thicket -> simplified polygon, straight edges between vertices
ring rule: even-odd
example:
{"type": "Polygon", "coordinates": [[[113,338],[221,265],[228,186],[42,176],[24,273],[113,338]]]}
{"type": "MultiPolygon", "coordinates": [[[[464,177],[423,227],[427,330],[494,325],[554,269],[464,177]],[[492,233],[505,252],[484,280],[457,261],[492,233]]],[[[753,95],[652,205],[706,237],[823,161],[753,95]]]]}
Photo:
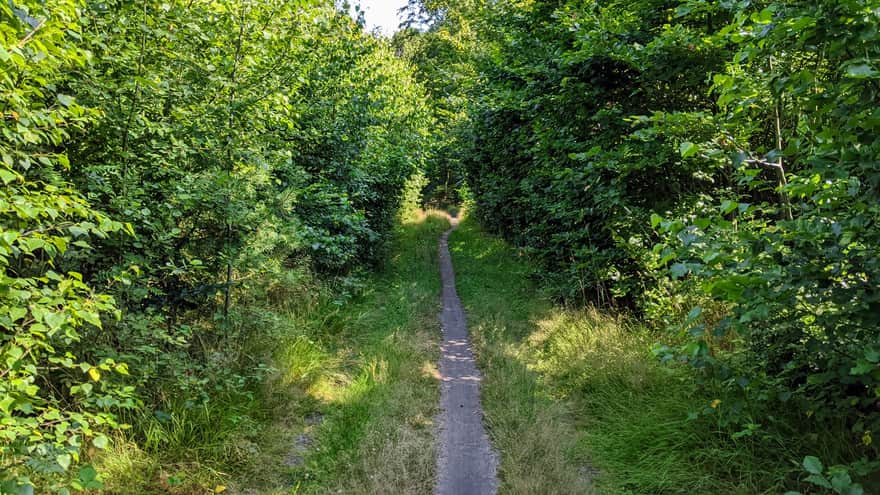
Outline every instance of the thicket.
{"type": "Polygon", "coordinates": [[[654,350],[662,360],[693,365],[696,383],[720,398],[694,414],[695,424],[774,449],[792,435],[816,437],[814,453],[840,464],[827,469],[812,455],[802,462],[810,483],[837,493],[862,493],[851,478],[878,471],[878,450],[872,439],[880,427],[880,180],[877,100],[880,89],[880,6],[873,0],[764,2],[740,1],[510,1],[492,2],[412,2],[410,11],[431,27],[411,45],[421,76],[430,78],[446,59],[466,60],[474,75],[460,69],[453,75],[473,81],[432,90],[432,98],[444,102],[459,96],[465,116],[453,124],[454,158],[447,169],[466,183],[481,222],[542,264],[542,279],[560,298],[626,309],[672,331],[654,350]],[[451,46],[446,39],[476,39],[473,43],[451,46]]]}
{"type": "Polygon", "coordinates": [[[407,179],[425,163],[431,112],[408,64],[397,58],[389,43],[370,35],[341,8],[329,1],[141,1],[20,0],[0,3],[0,181],[0,216],[0,426],[0,494],[67,493],[101,485],[89,462],[108,447],[113,429],[128,427],[127,439],[161,453],[168,438],[157,433],[223,404],[252,401],[269,369],[263,353],[271,326],[235,303],[240,296],[249,301],[273,280],[312,271],[350,285],[359,268],[380,262],[407,179]]]}

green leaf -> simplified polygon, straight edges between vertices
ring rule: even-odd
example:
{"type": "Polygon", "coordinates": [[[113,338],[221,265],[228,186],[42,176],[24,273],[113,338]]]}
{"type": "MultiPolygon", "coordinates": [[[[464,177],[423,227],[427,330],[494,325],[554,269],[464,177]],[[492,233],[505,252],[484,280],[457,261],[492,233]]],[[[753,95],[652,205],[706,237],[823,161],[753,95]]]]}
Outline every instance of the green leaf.
{"type": "Polygon", "coordinates": [[[15,398],[7,395],[2,399],[0,399],[0,410],[4,413],[9,413],[11,408],[15,401],[15,398]]]}
{"type": "Polygon", "coordinates": [[[67,471],[70,466],[72,460],[70,454],[61,454],[56,457],[56,461],[62,470],[67,471]]]}
{"type": "Polygon", "coordinates": [[[751,14],[751,19],[755,22],[759,24],[768,24],[772,22],[773,16],[773,12],[770,8],[766,8],[761,11],[757,13],[751,14]]]}
{"type": "Polygon", "coordinates": [[[67,107],[71,106],[74,102],[74,98],[68,95],[62,94],[58,94],[56,97],[59,102],[64,106],[67,107]]]}
{"type": "Polygon", "coordinates": [[[864,495],[864,490],[861,485],[856,483],[848,487],[841,492],[841,495],[864,495]]]}
{"type": "Polygon", "coordinates": [[[815,485],[830,489],[832,488],[830,483],[825,477],[820,474],[812,474],[804,480],[815,485]]]}
{"type": "Polygon", "coordinates": [[[879,366],[866,360],[861,359],[857,361],[856,366],[852,367],[849,372],[852,375],[856,376],[865,375],[871,372],[879,366]]]}
{"type": "Polygon", "coordinates": [[[98,328],[102,328],[102,324],[99,313],[91,311],[81,311],[77,313],[77,317],[78,316],[85,321],[90,324],[98,328]]]}
{"type": "Polygon", "coordinates": [[[80,481],[84,482],[88,482],[93,481],[97,479],[97,472],[93,466],[87,465],[80,468],[79,473],[79,477],[80,481]]]}
{"type": "Polygon", "coordinates": [[[72,236],[77,237],[83,236],[87,236],[89,231],[81,227],[75,225],[71,225],[73,226],[68,227],[68,230],[72,236]]]}
{"type": "Polygon", "coordinates": [[[59,328],[67,322],[67,316],[65,313],[47,312],[43,318],[44,323],[48,326],[50,330],[55,330],[59,328]]]}
{"type": "Polygon", "coordinates": [[[670,272],[674,278],[681,278],[688,274],[690,270],[689,270],[688,266],[682,263],[674,263],[670,268],[670,272]]]}
{"type": "Polygon", "coordinates": [[[738,203],[733,201],[727,200],[723,200],[721,207],[721,211],[725,214],[729,214],[738,208],[738,203]]]}
{"type": "Polygon", "coordinates": [[[659,215],[655,213],[652,213],[650,219],[652,228],[655,228],[661,224],[663,220],[663,218],[659,215]]]}
{"type": "Polygon", "coordinates": [[[878,72],[874,68],[867,64],[863,63],[861,64],[856,64],[847,66],[845,73],[847,77],[858,79],[875,78],[878,76],[878,72]]]}
{"type": "Polygon", "coordinates": [[[21,483],[21,480],[11,479],[0,482],[0,493],[7,495],[34,495],[34,487],[28,482],[21,483]]]}
{"type": "Polygon", "coordinates": [[[807,472],[814,474],[821,474],[824,470],[823,466],[821,462],[817,457],[813,456],[806,456],[803,461],[803,465],[807,472]]]}
{"type": "Polygon", "coordinates": [[[13,172],[9,170],[4,168],[0,168],[0,180],[2,180],[4,184],[8,184],[17,180],[18,180],[18,175],[13,172]]]}
{"type": "Polygon", "coordinates": [[[92,440],[93,445],[97,448],[103,450],[107,448],[109,442],[107,436],[100,434],[95,437],[92,440]]]}
{"type": "Polygon", "coordinates": [[[838,493],[842,494],[849,491],[852,485],[852,479],[848,473],[839,473],[832,476],[831,483],[833,489],[838,493]]]}
{"type": "Polygon", "coordinates": [[[26,316],[28,312],[27,308],[21,307],[14,307],[9,309],[9,314],[10,318],[13,322],[17,321],[26,316]]]}
{"type": "Polygon", "coordinates": [[[699,152],[699,147],[691,142],[682,142],[679,148],[682,157],[685,158],[691,157],[699,152]]]}

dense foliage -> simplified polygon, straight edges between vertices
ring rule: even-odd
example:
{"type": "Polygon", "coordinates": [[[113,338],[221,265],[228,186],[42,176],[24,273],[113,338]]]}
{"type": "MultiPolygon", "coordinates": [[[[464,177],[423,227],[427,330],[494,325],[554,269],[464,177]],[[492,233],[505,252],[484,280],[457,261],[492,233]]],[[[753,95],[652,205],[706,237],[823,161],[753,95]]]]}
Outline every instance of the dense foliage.
{"type": "Polygon", "coordinates": [[[133,439],[161,451],[164,441],[149,434],[220,398],[250,394],[267,370],[253,347],[264,330],[236,310],[237,294],[245,295],[268,274],[278,274],[284,267],[306,267],[333,276],[345,276],[365,265],[380,261],[406,181],[423,164],[431,115],[420,86],[387,41],[373,37],[332,2],[288,1],[89,2],[54,0],[0,3],[0,177],[1,181],[0,286],[0,493],[64,492],[101,485],[93,467],[73,468],[108,447],[108,434],[124,420],[134,423],[133,439]]]}
{"type": "Polygon", "coordinates": [[[804,2],[610,1],[509,1],[491,2],[413,2],[411,10],[432,22],[412,57],[426,78],[447,60],[471,60],[477,80],[463,86],[466,117],[456,122],[453,145],[482,224],[510,240],[542,264],[544,281],[562,298],[625,308],[676,332],[654,350],[664,360],[693,364],[700,385],[719,394],[719,399],[694,415],[709,417],[702,427],[721,427],[734,437],[768,445],[803,430],[843,437],[813,443],[816,453],[849,465],[825,470],[811,456],[804,465],[811,483],[842,493],[861,493],[850,477],[877,470],[878,453],[871,436],[880,429],[880,257],[880,190],[878,122],[880,3],[870,0],[804,2]],[[438,49],[435,39],[447,32],[463,34],[466,26],[479,41],[451,54],[438,49]]]}
{"type": "Polygon", "coordinates": [[[229,411],[229,422],[247,423],[250,405],[267,375],[273,316],[255,309],[274,279],[306,280],[314,273],[350,288],[361,268],[380,263],[403,193],[417,197],[413,173],[427,170],[427,197],[441,203],[470,200],[484,226],[511,241],[541,266],[540,277],[559,299],[617,307],[667,331],[654,348],[657,358],[689,371],[700,397],[718,397],[690,415],[694,425],[790,467],[791,478],[769,484],[858,495],[880,470],[874,435],[880,430],[880,111],[880,5],[877,1],[533,0],[411,0],[404,29],[390,41],[364,33],[362,21],[349,18],[348,4],[319,0],[156,1],[17,0],[0,4],[0,327],[0,494],[63,493],[100,487],[102,476],[90,465],[120,437],[152,452],[199,439],[173,430],[221,436],[213,410],[229,411]]]}
{"type": "Polygon", "coordinates": [[[474,85],[478,80],[473,54],[480,45],[474,23],[478,20],[467,15],[474,2],[459,2],[456,9],[444,8],[444,2],[420,2],[413,0],[401,13],[406,15],[401,30],[395,34],[393,41],[399,55],[410,61],[417,67],[416,78],[425,88],[435,124],[433,129],[430,153],[431,158],[426,165],[426,175],[428,182],[423,191],[426,202],[443,207],[451,207],[468,198],[464,169],[463,156],[460,149],[462,139],[461,132],[467,128],[470,117],[468,100],[474,85]],[[432,28],[425,30],[426,25],[432,28]]]}

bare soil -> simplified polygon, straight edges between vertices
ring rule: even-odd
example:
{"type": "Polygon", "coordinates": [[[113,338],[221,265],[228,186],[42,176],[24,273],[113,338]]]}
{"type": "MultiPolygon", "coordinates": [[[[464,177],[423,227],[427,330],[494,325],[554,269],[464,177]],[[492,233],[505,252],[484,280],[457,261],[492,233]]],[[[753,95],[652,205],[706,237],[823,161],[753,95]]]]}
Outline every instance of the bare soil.
{"type": "Polygon", "coordinates": [[[456,291],[454,271],[448,247],[448,236],[458,226],[458,218],[450,217],[452,228],[443,234],[439,243],[443,309],[440,317],[443,337],[439,370],[442,382],[438,462],[437,460],[438,482],[435,491],[436,495],[494,495],[497,491],[497,459],[483,422],[483,413],[480,401],[480,389],[481,375],[477,368],[470,343],[465,314],[456,291]]]}

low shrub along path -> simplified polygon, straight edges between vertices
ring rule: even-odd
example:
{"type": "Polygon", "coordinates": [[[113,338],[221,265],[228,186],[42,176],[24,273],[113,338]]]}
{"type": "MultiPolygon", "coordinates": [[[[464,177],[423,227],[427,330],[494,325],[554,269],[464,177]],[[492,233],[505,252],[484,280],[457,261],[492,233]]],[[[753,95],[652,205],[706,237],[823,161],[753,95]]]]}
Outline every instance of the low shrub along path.
{"type": "Polygon", "coordinates": [[[458,218],[450,217],[452,227],[442,235],[439,243],[443,309],[441,315],[443,341],[441,346],[440,373],[442,379],[440,425],[440,440],[438,460],[438,482],[436,491],[437,495],[470,494],[494,494],[497,490],[497,461],[483,423],[483,413],[480,401],[480,373],[476,366],[470,344],[464,311],[456,291],[454,270],[448,247],[448,236],[458,225],[458,218]]]}

